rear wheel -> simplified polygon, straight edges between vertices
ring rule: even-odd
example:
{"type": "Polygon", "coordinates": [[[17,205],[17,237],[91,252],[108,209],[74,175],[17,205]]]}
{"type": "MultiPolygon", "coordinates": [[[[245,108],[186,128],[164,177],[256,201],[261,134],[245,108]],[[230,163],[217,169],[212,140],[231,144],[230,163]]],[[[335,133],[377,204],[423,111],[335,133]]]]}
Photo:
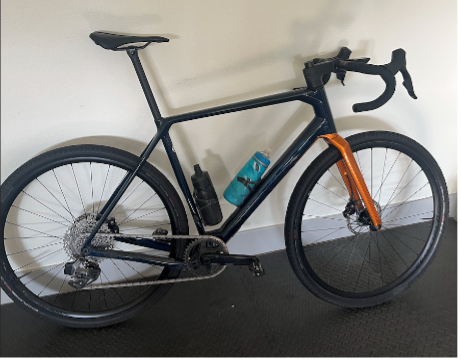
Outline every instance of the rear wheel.
{"type": "Polygon", "coordinates": [[[424,148],[413,140],[400,134],[385,132],[369,132],[350,136],[347,140],[353,152],[383,225],[382,230],[374,231],[370,228],[366,209],[359,210],[352,200],[336,164],[341,158],[339,151],[332,146],[321,154],[309,167],[301,177],[291,197],[286,217],[285,236],[289,260],[296,275],[307,288],[320,298],[338,305],[348,307],[363,307],[379,304],[403,292],[426,268],[433,257],[446,224],[448,213],[448,194],[443,176],[436,162],[424,148]]]}
{"type": "MultiPolygon", "coordinates": [[[[136,156],[121,150],[104,146],[80,145],[57,149],[38,156],[17,169],[1,186],[0,248],[2,281],[1,286],[7,294],[26,309],[67,326],[82,327],[93,327],[109,325],[130,318],[162,298],[172,285],[127,287],[92,290],[90,284],[86,289],[78,290],[68,284],[72,277],[64,274],[65,263],[75,260],[86,237],[78,234],[89,232],[96,222],[95,218],[127,172],[135,169],[139,160],[136,156]]],[[[114,217],[120,233],[147,235],[158,229],[166,230],[171,234],[188,234],[187,216],[179,196],[166,178],[150,164],[146,163],[126,191],[110,215],[114,217]]],[[[130,281],[142,281],[177,277],[180,273],[167,268],[123,260],[95,258],[91,260],[93,266],[102,270],[93,285],[115,284],[130,281]]],[[[100,248],[149,253],[168,257],[170,252],[144,248],[96,235],[92,242],[100,248]]],[[[99,233],[110,233],[109,225],[104,224],[99,233]]]]}

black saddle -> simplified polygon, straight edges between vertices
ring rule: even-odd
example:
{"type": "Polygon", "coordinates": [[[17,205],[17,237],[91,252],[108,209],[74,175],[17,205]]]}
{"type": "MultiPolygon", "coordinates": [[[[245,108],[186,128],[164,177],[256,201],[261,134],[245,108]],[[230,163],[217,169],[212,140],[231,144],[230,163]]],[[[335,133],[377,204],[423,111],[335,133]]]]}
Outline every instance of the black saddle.
{"type": "Polygon", "coordinates": [[[128,35],[124,35],[114,34],[97,31],[90,34],[90,38],[98,45],[106,49],[115,50],[138,49],[142,49],[149,45],[152,42],[167,42],[170,40],[164,37],[156,36],[148,36],[128,35]],[[133,45],[120,48],[120,46],[132,43],[141,43],[143,42],[147,43],[142,46],[133,45]]]}

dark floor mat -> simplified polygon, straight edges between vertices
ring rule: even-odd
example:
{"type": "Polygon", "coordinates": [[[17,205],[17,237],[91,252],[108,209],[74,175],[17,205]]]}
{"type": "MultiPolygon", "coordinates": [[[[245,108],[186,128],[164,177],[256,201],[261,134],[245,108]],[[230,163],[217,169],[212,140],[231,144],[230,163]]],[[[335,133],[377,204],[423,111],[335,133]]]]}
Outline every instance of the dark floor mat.
{"type": "Polygon", "coordinates": [[[1,356],[142,356],[146,357],[197,356],[229,357],[234,356],[258,357],[263,356],[344,356],[432,356],[457,356],[457,243],[457,223],[450,219],[437,256],[425,274],[405,294],[385,304],[363,310],[347,310],[329,304],[317,298],[304,288],[292,272],[285,251],[260,256],[267,273],[263,278],[254,278],[246,268],[230,268],[217,278],[207,281],[178,284],[155,306],[140,316],[122,324],[100,329],[73,329],[61,327],[24,312],[14,304],[1,305],[1,356]]]}

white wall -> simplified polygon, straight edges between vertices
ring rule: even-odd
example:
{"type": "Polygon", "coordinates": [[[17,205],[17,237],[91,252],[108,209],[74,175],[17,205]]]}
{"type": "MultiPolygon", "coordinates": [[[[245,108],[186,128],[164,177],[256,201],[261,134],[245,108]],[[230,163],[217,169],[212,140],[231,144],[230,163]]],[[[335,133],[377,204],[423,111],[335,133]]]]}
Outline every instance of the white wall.
{"type": "MultiPolygon", "coordinates": [[[[96,46],[87,36],[97,30],[163,35],[171,39],[169,43],[150,45],[140,56],[159,103],[162,114],[166,116],[279,92],[303,85],[302,63],[314,57],[333,55],[340,46],[349,46],[355,57],[368,56],[377,64],[389,62],[392,50],[401,47],[407,51],[408,67],[413,79],[418,101],[409,98],[399,79],[395,97],[385,106],[369,113],[355,114],[350,110],[353,103],[374,99],[383,91],[383,85],[378,78],[348,73],[345,88],[334,78],[327,86],[330,102],[341,135],[376,129],[391,130],[411,136],[428,148],[442,167],[451,194],[457,192],[456,141],[456,0],[324,1],[305,0],[275,1],[149,0],[113,1],[3,0],[1,8],[2,91],[1,96],[1,182],[20,165],[32,157],[49,149],[73,143],[95,142],[119,147],[139,154],[155,132],[155,126],[131,64],[125,53],[108,51],[96,46]]],[[[172,137],[187,177],[191,174],[193,164],[199,163],[210,172],[221,199],[224,217],[235,209],[222,198],[222,192],[238,170],[254,152],[267,146],[273,149],[273,159],[277,158],[314,115],[309,106],[292,103],[184,123],[173,127],[172,137]]],[[[308,163],[324,146],[317,144],[313,155],[304,157],[241,229],[250,229],[282,223],[291,190],[308,163]]],[[[173,178],[164,150],[160,146],[149,160],[173,178]]]]}

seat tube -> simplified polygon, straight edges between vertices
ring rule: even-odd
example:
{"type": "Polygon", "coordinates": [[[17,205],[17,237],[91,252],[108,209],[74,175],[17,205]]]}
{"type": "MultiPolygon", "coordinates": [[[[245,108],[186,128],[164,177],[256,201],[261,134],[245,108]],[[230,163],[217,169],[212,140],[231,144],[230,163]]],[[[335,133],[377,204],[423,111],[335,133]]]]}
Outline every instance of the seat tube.
{"type": "Polygon", "coordinates": [[[134,67],[147,101],[153,116],[157,124],[161,119],[161,115],[157,104],[147,79],[141,63],[136,49],[128,49],[127,53],[131,60],[134,67]]]}

